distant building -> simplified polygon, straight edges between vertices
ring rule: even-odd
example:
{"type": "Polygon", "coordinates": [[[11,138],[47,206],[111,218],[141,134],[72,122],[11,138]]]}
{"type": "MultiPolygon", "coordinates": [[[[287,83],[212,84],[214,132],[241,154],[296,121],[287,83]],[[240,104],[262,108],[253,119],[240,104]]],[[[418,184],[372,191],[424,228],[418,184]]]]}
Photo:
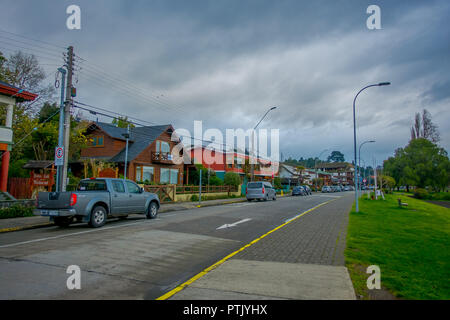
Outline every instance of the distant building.
{"type": "Polygon", "coordinates": [[[331,174],[331,184],[335,185],[339,184],[340,185],[354,185],[354,167],[352,164],[345,162],[336,162],[332,163],[323,163],[317,164],[315,168],[317,169],[331,174]]]}

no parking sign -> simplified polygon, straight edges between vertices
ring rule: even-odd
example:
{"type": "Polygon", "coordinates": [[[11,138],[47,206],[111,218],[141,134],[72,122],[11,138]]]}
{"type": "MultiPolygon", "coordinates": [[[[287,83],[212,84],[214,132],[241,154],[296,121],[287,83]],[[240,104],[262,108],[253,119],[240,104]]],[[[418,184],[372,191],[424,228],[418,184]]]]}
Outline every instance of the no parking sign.
{"type": "Polygon", "coordinates": [[[63,166],[64,162],[64,148],[62,147],[56,147],[55,150],[55,165],[58,166],[63,166]]]}

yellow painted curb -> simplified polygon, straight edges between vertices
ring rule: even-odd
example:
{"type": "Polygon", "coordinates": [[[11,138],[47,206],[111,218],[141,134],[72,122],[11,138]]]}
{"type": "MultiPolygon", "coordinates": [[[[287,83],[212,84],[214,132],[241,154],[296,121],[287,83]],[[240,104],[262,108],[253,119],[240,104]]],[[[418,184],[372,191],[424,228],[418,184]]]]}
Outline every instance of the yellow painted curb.
{"type": "Polygon", "coordinates": [[[29,226],[15,227],[0,229],[0,233],[4,233],[18,231],[30,229],[33,229],[41,227],[50,226],[55,225],[52,223],[45,223],[47,224],[31,225],[29,226]]]}
{"type": "Polygon", "coordinates": [[[286,225],[298,219],[306,214],[315,210],[322,206],[334,201],[340,198],[336,198],[325,202],[318,205],[304,212],[273,229],[256,239],[252,241],[246,245],[235,251],[225,257],[191,278],[182,284],[173,289],[165,294],[157,298],[156,300],[166,300],[186,287],[202,277],[240,252],[251,246],[267,236],[272,233],[280,229],[286,225]]]}

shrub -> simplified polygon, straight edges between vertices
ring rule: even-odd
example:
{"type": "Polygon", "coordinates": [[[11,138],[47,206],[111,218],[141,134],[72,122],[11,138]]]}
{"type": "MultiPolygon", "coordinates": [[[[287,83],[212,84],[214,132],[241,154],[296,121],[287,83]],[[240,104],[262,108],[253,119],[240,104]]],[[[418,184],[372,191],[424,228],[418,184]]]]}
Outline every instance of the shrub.
{"type": "Polygon", "coordinates": [[[191,200],[192,202],[199,201],[199,199],[198,195],[195,194],[191,196],[191,200]]]}
{"type": "Polygon", "coordinates": [[[240,184],[241,183],[239,174],[238,174],[234,172],[227,172],[224,177],[224,184],[226,185],[235,186],[239,186],[240,184]]]}
{"type": "Polygon", "coordinates": [[[209,181],[210,185],[219,186],[224,184],[224,183],[221,179],[216,176],[212,176],[209,181]]]}
{"type": "Polygon", "coordinates": [[[4,208],[0,209],[0,219],[14,218],[19,217],[28,217],[33,216],[33,208],[31,207],[27,207],[20,205],[14,205],[8,208],[4,208]]]}
{"type": "Polygon", "coordinates": [[[428,198],[429,194],[427,190],[421,188],[417,188],[414,192],[414,197],[418,199],[424,199],[428,198]]]}

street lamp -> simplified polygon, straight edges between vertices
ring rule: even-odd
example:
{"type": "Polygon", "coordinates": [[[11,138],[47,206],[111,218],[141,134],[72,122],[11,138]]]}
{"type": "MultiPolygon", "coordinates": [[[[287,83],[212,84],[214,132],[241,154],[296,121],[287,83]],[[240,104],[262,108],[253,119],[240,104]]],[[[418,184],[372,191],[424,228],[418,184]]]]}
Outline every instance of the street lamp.
{"type": "Polygon", "coordinates": [[[353,102],[353,113],[354,135],[354,154],[355,176],[355,194],[356,208],[356,212],[359,212],[359,205],[358,201],[359,197],[358,186],[358,176],[357,157],[356,128],[355,104],[357,98],[361,92],[368,88],[378,86],[384,86],[392,84],[389,82],[379,82],[381,83],[369,85],[361,89],[356,95],[353,102]]]}
{"type": "MultiPolygon", "coordinates": [[[[366,141],[360,144],[359,148],[358,161],[358,166],[360,169],[361,165],[360,167],[361,155],[361,148],[364,144],[369,143],[374,143],[377,141],[373,140],[370,140],[366,141]]],[[[361,185],[359,185],[360,189],[361,192],[361,185]]],[[[358,177],[358,183],[359,181],[359,175],[358,177]]]]}
{"type": "MultiPolygon", "coordinates": [[[[262,122],[269,112],[277,108],[278,107],[272,107],[267,111],[258,123],[254,128],[252,132],[252,154],[254,158],[254,133],[257,128],[261,122],[262,122]]],[[[251,181],[255,180],[254,179],[254,165],[252,161],[250,161],[251,171],[251,181]]]]}

